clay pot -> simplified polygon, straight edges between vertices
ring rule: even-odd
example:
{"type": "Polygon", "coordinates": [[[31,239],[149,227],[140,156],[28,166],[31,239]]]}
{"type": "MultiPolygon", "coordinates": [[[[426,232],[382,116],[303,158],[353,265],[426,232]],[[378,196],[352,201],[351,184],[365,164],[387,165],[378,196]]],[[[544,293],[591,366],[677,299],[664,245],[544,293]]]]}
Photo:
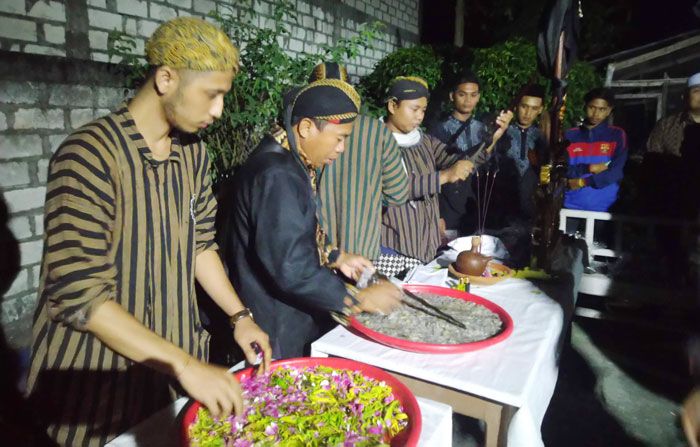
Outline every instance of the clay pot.
{"type": "Polygon", "coordinates": [[[470,250],[460,252],[455,263],[455,267],[458,272],[468,275],[475,276],[481,276],[485,270],[488,263],[492,258],[481,254],[480,251],[481,238],[477,236],[472,238],[472,245],[470,250]]]}

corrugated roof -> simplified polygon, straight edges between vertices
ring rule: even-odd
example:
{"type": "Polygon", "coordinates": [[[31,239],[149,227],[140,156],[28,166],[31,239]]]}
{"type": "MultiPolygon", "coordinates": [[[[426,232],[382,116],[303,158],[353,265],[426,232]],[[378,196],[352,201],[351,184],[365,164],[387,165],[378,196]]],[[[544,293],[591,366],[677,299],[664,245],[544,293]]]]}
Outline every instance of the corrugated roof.
{"type": "Polygon", "coordinates": [[[619,62],[629,60],[644,54],[648,53],[668,47],[672,47],[678,43],[700,35],[700,29],[692,31],[667,38],[654,42],[637,47],[625,50],[590,61],[593,65],[601,66],[606,65],[611,62],[619,62]]]}

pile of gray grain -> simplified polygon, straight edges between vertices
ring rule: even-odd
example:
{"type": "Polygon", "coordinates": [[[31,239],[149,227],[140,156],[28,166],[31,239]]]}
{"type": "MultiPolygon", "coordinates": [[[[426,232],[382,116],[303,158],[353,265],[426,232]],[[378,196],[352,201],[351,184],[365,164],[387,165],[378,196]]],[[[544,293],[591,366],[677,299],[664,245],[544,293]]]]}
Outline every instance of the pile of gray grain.
{"type": "MultiPolygon", "coordinates": [[[[500,332],[502,328],[502,322],[497,314],[481,305],[459,299],[424,293],[414,293],[464,324],[466,329],[461,328],[436,317],[429,315],[407,306],[403,305],[396,311],[388,315],[384,315],[362,313],[356,316],[357,320],[365,326],[373,330],[392,337],[418,342],[438,344],[460,344],[481,341],[492,337],[500,332]]],[[[403,298],[408,302],[415,305],[423,306],[408,297],[403,298]]]]}

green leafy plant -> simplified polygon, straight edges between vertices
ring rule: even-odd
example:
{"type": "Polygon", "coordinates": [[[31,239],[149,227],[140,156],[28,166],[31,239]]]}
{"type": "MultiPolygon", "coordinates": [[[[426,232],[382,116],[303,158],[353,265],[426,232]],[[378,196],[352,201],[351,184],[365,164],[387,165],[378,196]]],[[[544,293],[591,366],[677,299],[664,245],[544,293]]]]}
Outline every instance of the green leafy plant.
{"type": "Polygon", "coordinates": [[[272,28],[261,27],[251,12],[246,12],[239,17],[233,9],[227,8],[223,12],[211,13],[213,17],[241,51],[241,71],[234,80],[233,87],[225,99],[225,107],[221,118],[210,127],[204,135],[217,173],[227,172],[230,168],[241,165],[277,116],[280,110],[284,93],[294,85],[301,84],[312,68],[315,60],[309,57],[294,58],[288,55],[278,41],[289,37],[290,31],[282,20],[285,16],[292,20],[297,20],[289,1],[277,2],[272,12],[272,20],[273,24],[272,28]]]}
{"type": "Polygon", "coordinates": [[[384,102],[387,89],[391,80],[398,76],[419,76],[426,80],[431,89],[437,86],[442,77],[441,69],[442,59],[430,46],[417,46],[406,48],[401,48],[393,52],[380,61],[375,67],[372,73],[362,78],[359,85],[360,90],[365,99],[366,111],[375,116],[380,116],[384,110],[384,102]]]}
{"type": "Polygon", "coordinates": [[[576,125],[584,120],[585,113],[584,108],[585,106],[584,97],[587,92],[592,89],[603,85],[603,80],[592,65],[586,62],[577,61],[572,66],[567,77],[568,84],[564,122],[569,127],[576,125]]]}
{"type": "Polygon", "coordinates": [[[515,39],[487,48],[474,50],[474,60],[472,69],[481,81],[481,96],[478,107],[481,112],[491,113],[509,107],[520,87],[531,81],[543,82],[537,71],[537,61],[535,45],[520,39],[515,39]]]}
{"type": "Polygon", "coordinates": [[[108,33],[108,56],[110,61],[114,60],[119,62],[120,69],[125,75],[125,87],[132,89],[138,87],[145,77],[148,71],[148,66],[142,56],[136,55],[137,44],[135,38],[121,31],[115,30],[108,33]]]}
{"type": "MultiPolygon", "coordinates": [[[[322,61],[345,63],[361,54],[364,49],[372,48],[372,43],[381,31],[382,26],[379,22],[362,25],[356,35],[318,46],[316,52],[291,55],[284,48],[285,41],[291,37],[292,25],[297,22],[295,2],[288,0],[278,0],[271,6],[269,19],[260,13],[260,2],[254,0],[238,1],[235,7],[220,5],[219,10],[209,13],[210,17],[225,31],[240,50],[241,70],[234,80],[231,91],[226,95],[222,117],[202,133],[208,148],[213,167],[212,174],[215,182],[245,161],[250,151],[256,146],[280,113],[284,94],[293,86],[305,84],[314,65],[322,61]]],[[[122,65],[128,69],[128,81],[134,88],[147,72],[147,67],[139,56],[134,55],[135,43],[133,38],[124,34],[114,32],[110,46],[110,56],[120,56],[122,65]]]]}
{"type": "MultiPolygon", "coordinates": [[[[510,106],[520,87],[529,82],[536,82],[544,85],[549,89],[549,83],[538,71],[536,49],[534,44],[521,39],[514,39],[489,48],[478,49],[474,50],[474,60],[472,68],[482,82],[481,89],[481,97],[478,108],[481,112],[492,113],[510,106]]],[[[564,125],[568,127],[575,125],[582,119],[583,109],[583,98],[586,92],[595,87],[602,85],[602,79],[590,63],[579,61],[572,65],[567,78],[568,86],[564,125]]]]}

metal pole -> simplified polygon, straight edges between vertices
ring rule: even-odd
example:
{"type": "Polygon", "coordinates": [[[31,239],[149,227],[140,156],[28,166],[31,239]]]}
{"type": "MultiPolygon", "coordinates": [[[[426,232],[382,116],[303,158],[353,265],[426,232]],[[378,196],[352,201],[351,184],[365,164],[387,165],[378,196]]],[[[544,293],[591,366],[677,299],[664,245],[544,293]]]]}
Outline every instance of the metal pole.
{"type": "Polygon", "coordinates": [[[615,69],[616,68],[614,63],[609,63],[607,67],[605,85],[606,87],[610,87],[612,86],[615,69]]]}
{"type": "Polygon", "coordinates": [[[464,43],[464,26],[465,4],[465,0],[457,0],[455,8],[455,26],[454,41],[454,45],[459,48],[463,47],[464,43]]]}
{"type": "Polygon", "coordinates": [[[666,115],[667,103],[669,84],[668,77],[667,73],[664,73],[664,82],[662,86],[661,93],[661,102],[660,107],[657,107],[657,121],[661,119],[662,117],[666,115]]]}

